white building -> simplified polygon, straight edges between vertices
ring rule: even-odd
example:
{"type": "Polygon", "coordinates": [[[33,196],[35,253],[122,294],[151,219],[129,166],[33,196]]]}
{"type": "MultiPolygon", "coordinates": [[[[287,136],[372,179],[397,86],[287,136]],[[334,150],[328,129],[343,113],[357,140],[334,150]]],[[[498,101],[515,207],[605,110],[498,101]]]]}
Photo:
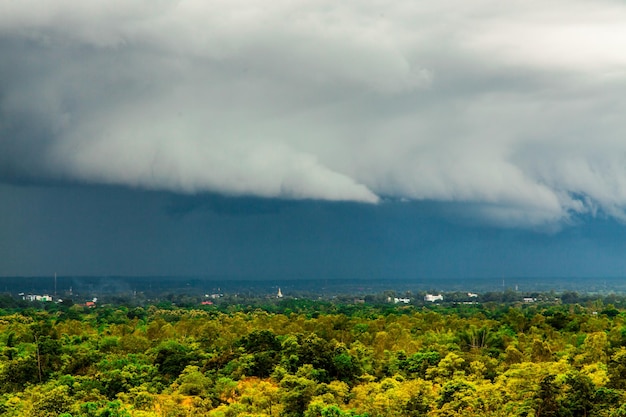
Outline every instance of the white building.
{"type": "Polygon", "coordinates": [[[49,302],[53,301],[53,297],[48,295],[41,295],[31,294],[25,295],[22,293],[19,294],[22,295],[22,299],[24,300],[31,301],[40,301],[49,302]]]}
{"type": "Polygon", "coordinates": [[[443,296],[440,294],[436,295],[430,294],[426,294],[424,298],[424,301],[430,302],[434,302],[439,300],[443,300],[443,296]]]}
{"type": "Polygon", "coordinates": [[[403,303],[407,304],[410,303],[410,298],[394,298],[394,303],[403,303]]]}

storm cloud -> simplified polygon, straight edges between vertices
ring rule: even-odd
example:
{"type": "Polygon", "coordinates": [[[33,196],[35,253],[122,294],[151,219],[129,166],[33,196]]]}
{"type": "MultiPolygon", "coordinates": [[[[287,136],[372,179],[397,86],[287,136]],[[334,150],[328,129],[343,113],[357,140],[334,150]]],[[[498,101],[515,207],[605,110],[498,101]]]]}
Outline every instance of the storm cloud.
{"type": "Polygon", "coordinates": [[[188,193],[217,193],[293,199],[337,200],[378,203],[382,198],[466,203],[482,218],[503,225],[530,226],[570,222],[578,216],[602,214],[626,220],[626,102],[626,5],[617,1],[472,1],[448,0],[433,2],[360,0],[352,2],[308,1],[100,1],[80,2],[53,0],[45,2],[0,0],[0,178],[7,183],[65,181],[118,185],[188,193]]]}

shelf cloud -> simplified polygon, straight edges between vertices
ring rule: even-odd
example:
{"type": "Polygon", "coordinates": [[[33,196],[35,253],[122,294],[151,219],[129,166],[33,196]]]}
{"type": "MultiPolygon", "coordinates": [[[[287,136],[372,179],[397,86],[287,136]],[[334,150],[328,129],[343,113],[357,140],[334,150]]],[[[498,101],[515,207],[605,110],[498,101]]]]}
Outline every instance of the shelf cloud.
{"type": "Polygon", "coordinates": [[[502,225],[531,226],[568,222],[577,216],[602,214],[626,221],[626,202],[626,59],[626,5],[616,1],[514,1],[510,2],[445,0],[438,2],[359,0],[338,3],[324,0],[298,2],[284,1],[89,1],[52,0],[45,2],[0,0],[0,178],[6,182],[76,181],[192,193],[215,192],[232,195],[377,203],[386,199],[428,200],[463,203],[480,217],[502,225]]]}

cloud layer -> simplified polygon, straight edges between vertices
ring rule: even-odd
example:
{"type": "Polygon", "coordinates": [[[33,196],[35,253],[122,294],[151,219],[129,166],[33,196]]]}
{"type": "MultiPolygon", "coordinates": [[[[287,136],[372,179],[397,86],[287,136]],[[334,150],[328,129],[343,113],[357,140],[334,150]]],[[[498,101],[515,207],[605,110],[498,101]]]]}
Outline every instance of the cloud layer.
{"type": "Polygon", "coordinates": [[[54,179],[125,185],[189,193],[214,192],[236,195],[377,202],[382,198],[415,199],[462,202],[489,220],[508,225],[537,225],[564,222],[579,214],[605,213],[620,219],[626,219],[626,105],[623,99],[626,92],[626,5],[616,1],[516,1],[510,2],[449,0],[430,2],[370,0],[338,3],[323,0],[299,2],[280,0],[263,3],[252,1],[94,1],[83,3],[59,0],[45,2],[0,0],[0,176],[6,181],[54,179]]]}

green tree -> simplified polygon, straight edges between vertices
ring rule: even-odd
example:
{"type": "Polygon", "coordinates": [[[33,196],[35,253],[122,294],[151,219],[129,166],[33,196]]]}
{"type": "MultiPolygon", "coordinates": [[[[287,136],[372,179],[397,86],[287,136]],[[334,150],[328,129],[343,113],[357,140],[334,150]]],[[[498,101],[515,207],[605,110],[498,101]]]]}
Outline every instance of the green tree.
{"type": "Polygon", "coordinates": [[[198,359],[198,355],[190,348],[174,340],[170,340],[160,344],[155,350],[156,352],[156,356],[154,362],[161,374],[168,380],[172,380],[178,377],[180,373],[184,370],[186,366],[190,365],[198,359]]]}
{"type": "Polygon", "coordinates": [[[287,374],[280,382],[281,403],[283,404],[283,415],[286,417],[301,417],[307,409],[310,402],[315,392],[315,388],[317,384],[314,380],[305,377],[287,374]]]}
{"type": "Polygon", "coordinates": [[[555,375],[548,375],[541,380],[539,389],[536,395],[536,417],[558,417],[562,416],[562,411],[559,402],[560,389],[555,382],[555,375]]]}

